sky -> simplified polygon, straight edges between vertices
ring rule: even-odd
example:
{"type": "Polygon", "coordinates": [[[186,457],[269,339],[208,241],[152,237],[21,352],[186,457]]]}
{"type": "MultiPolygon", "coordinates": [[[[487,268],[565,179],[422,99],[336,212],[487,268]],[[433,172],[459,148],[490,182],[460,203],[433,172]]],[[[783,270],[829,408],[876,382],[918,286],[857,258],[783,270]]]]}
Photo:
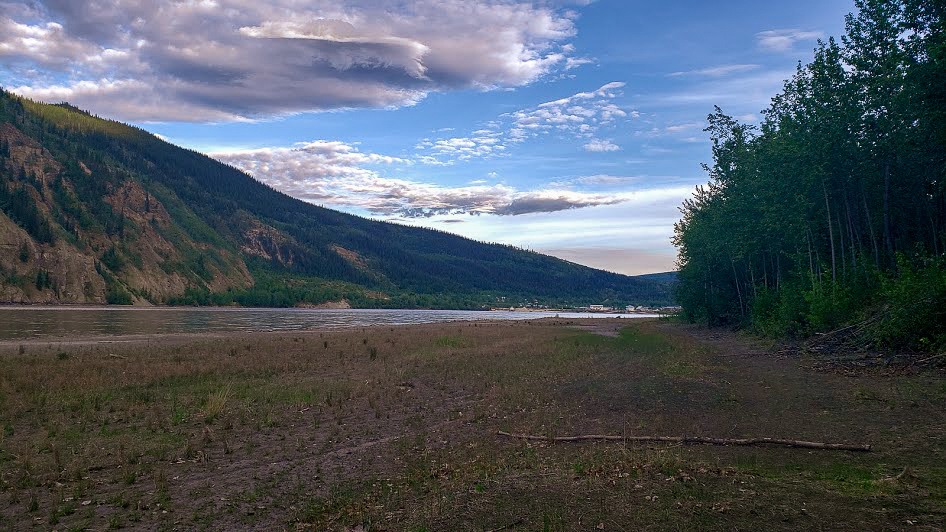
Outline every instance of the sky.
{"type": "Polygon", "coordinates": [[[845,15],[854,9],[853,0],[796,0],[789,2],[664,0],[656,3],[631,0],[406,0],[348,1],[326,0],[0,0],[0,86],[35,100],[70,103],[104,117],[138,125],[174,143],[217,158],[298,199],[375,219],[438,229],[482,241],[510,244],[615,272],[637,274],[673,270],[676,253],[670,241],[682,201],[708,179],[700,164],[712,162],[709,138],[703,129],[714,105],[745,122],[758,123],[761,113],[801,62],[809,62],[818,39],[842,35],[845,15]]]}

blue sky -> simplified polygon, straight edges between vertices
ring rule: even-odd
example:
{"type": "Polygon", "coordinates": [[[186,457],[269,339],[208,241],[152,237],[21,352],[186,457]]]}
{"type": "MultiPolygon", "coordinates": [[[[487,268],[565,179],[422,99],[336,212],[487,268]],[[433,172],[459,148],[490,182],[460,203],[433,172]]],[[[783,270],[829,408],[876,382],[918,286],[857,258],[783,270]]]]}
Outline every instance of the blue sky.
{"type": "Polygon", "coordinates": [[[713,106],[753,123],[800,61],[809,61],[817,39],[840,35],[853,1],[807,0],[769,4],[753,1],[481,1],[458,0],[376,1],[206,0],[162,1],[103,0],[93,3],[58,0],[0,1],[0,85],[41,101],[67,101],[100,115],[140,125],[177,144],[198,150],[244,169],[257,178],[306,201],[378,219],[441,229],[484,241],[508,243],[617,272],[633,274],[672,270],[675,252],[669,241],[680,204],[706,177],[699,164],[710,161],[709,141],[702,129],[713,106]]]}

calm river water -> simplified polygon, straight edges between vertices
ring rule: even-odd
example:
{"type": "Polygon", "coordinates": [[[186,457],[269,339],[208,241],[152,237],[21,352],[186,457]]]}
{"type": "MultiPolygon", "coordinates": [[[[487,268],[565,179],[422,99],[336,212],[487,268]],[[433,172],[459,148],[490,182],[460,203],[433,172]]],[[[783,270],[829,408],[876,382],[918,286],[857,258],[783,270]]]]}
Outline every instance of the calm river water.
{"type": "Polygon", "coordinates": [[[367,309],[272,309],[250,308],[200,308],[72,307],[0,307],[0,340],[35,339],[63,339],[79,337],[166,334],[289,331],[316,329],[332,329],[378,325],[400,325],[464,320],[520,320],[546,317],[587,318],[622,317],[627,318],[656,317],[644,314],[622,314],[484,311],[367,309]]]}

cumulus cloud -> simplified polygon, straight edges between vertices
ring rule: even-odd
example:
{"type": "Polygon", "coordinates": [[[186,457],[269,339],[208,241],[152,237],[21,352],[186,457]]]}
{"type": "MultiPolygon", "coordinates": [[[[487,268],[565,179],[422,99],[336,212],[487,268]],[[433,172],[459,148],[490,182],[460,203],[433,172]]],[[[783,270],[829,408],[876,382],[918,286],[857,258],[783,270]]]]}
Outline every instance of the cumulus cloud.
{"type": "Polygon", "coordinates": [[[417,160],[426,164],[445,165],[468,159],[504,156],[509,147],[544,134],[554,133],[577,138],[583,143],[586,150],[602,152],[620,150],[613,142],[595,138],[596,134],[603,129],[616,126],[620,120],[639,118],[639,112],[621,107],[614,102],[622,95],[623,82],[610,82],[593,91],[581,92],[562,98],[504,114],[488,122],[484,128],[476,130],[465,136],[454,136],[437,139],[424,139],[415,146],[419,153],[417,160]]]}
{"type": "Polygon", "coordinates": [[[388,107],[414,104],[430,92],[462,88],[516,87],[530,83],[553,70],[577,65],[564,41],[575,34],[575,12],[558,3],[500,0],[435,0],[362,2],[273,0],[265,2],[242,0],[158,0],[150,2],[102,0],[91,5],[71,0],[16,0],[4,2],[0,23],[0,60],[11,77],[38,81],[15,89],[23,95],[48,100],[68,99],[101,115],[137,120],[237,120],[308,111],[360,107],[388,107]],[[115,83],[140,84],[134,91],[116,89],[115,83]],[[42,75],[21,76],[26,72],[38,72],[42,75]]]}
{"type": "Polygon", "coordinates": [[[765,50],[775,52],[788,52],[792,50],[796,42],[803,41],[810,41],[824,37],[824,33],[819,31],[805,31],[798,29],[777,29],[775,30],[769,30],[757,33],[756,36],[759,46],[765,50]]]}
{"type": "Polygon", "coordinates": [[[535,107],[521,110],[505,115],[513,120],[509,135],[515,140],[521,140],[544,132],[555,131],[570,133],[580,137],[590,138],[600,128],[611,124],[617,120],[628,116],[628,111],[614,104],[613,100],[621,95],[621,89],[625,86],[625,82],[610,82],[593,91],[577,93],[568,97],[543,103],[535,107]]]}
{"type": "Polygon", "coordinates": [[[356,146],[338,141],[314,140],[309,142],[299,143],[292,147],[263,148],[214,153],[209,154],[225,163],[241,168],[251,174],[274,175],[282,176],[288,182],[304,182],[312,176],[327,177],[358,177],[369,178],[377,175],[375,171],[366,168],[366,166],[401,163],[410,163],[406,159],[362,152],[356,146]]]}
{"type": "Polygon", "coordinates": [[[588,64],[594,64],[596,61],[590,58],[580,58],[582,57],[574,58],[570,57],[566,59],[564,67],[566,71],[581,67],[582,66],[588,64]]]}
{"type": "Polygon", "coordinates": [[[23,61],[46,67],[59,68],[65,67],[75,61],[88,62],[91,66],[106,60],[113,60],[124,55],[123,51],[98,47],[68,35],[61,24],[54,22],[31,24],[20,23],[8,17],[0,16],[0,35],[4,35],[0,43],[0,55],[11,61],[23,61]]]}
{"type": "Polygon", "coordinates": [[[583,149],[590,152],[609,152],[618,151],[622,148],[609,140],[603,139],[593,139],[583,145],[583,149]]]}
{"type": "Polygon", "coordinates": [[[429,164],[444,164],[443,160],[456,161],[502,154],[506,149],[498,131],[477,130],[470,137],[453,137],[445,139],[432,140],[426,139],[417,145],[417,149],[426,150],[431,154],[420,160],[429,164]]]}
{"type": "Polygon", "coordinates": [[[54,102],[67,101],[84,109],[88,109],[98,114],[135,121],[145,121],[154,120],[159,116],[166,121],[200,121],[213,122],[246,120],[240,115],[195,103],[181,101],[169,106],[166,97],[153,91],[153,87],[144,81],[135,79],[116,79],[102,78],[97,80],[88,80],[76,82],[69,85],[51,85],[43,87],[22,86],[9,88],[14,92],[31,99],[54,102]],[[104,109],[95,102],[108,102],[108,108],[104,109]]]}
{"type": "Polygon", "coordinates": [[[460,214],[518,215],[541,212],[552,212],[599,205],[611,205],[625,200],[621,194],[584,193],[562,188],[524,191],[502,184],[491,185],[479,184],[452,187],[397,178],[384,177],[378,169],[382,167],[410,167],[412,160],[360,151],[357,146],[337,141],[316,140],[289,147],[273,147],[210,153],[212,157],[243,170],[265,183],[292,196],[314,203],[364,210],[374,215],[413,218],[460,214]]]}

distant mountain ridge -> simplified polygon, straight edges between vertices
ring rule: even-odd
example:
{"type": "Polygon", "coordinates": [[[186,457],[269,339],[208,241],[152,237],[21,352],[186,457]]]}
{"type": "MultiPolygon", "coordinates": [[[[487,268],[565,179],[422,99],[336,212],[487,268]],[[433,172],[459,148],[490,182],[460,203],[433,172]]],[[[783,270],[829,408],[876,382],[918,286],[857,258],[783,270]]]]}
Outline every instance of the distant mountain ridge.
{"type": "Polygon", "coordinates": [[[637,275],[633,276],[634,278],[655,281],[661,283],[667,283],[671,284],[676,283],[678,279],[678,275],[676,271],[671,271],[669,272],[663,272],[637,275]]]}
{"type": "Polygon", "coordinates": [[[664,304],[671,299],[666,282],[601,271],[510,246],[480,243],[448,233],[375,221],[306,203],[268,187],[243,172],[193,151],[174,146],[139,128],[95,117],[68,104],[49,105],[33,102],[0,90],[0,251],[0,303],[234,304],[260,306],[318,305],[328,302],[359,307],[415,307],[470,308],[532,304],[563,306],[589,304],[664,304]]]}

